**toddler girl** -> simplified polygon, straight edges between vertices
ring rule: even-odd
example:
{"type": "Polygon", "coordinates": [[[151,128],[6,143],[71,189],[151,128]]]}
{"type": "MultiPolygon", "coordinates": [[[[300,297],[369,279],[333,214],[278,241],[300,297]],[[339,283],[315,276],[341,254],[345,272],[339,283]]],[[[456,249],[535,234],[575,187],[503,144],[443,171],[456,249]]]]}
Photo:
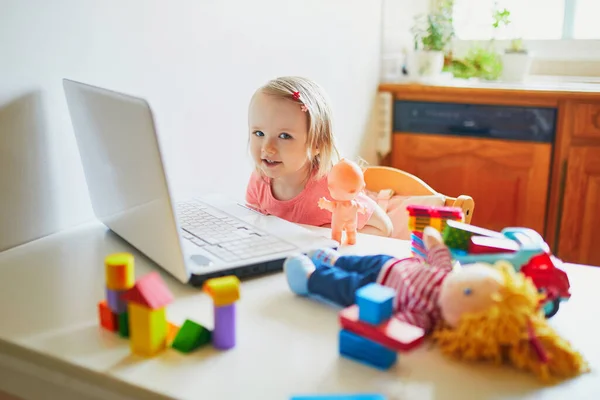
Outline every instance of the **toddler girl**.
{"type": "MultiPolygon", "coordinates": [[[[274,215],[292,222],[316,226],[325,226],[331,224],[332,212],[318,207],[320,197],[331,199],[327,182],[327,174],[340,157],[332,130],[331,109],[325,94],[321,87],[311,80],[300,77],[281,77],[270,81],[255,92],[249,105],[249,140],[250,150],[255,166],[246,190],[246,200],[249,206],[264,214],[274,215]]],[[[360,193],[355,200],[365,209],[365,213],[358,213],[358,231],[386,236],[391,236],[393,224],[384,211],[364,193],[360,193]]]]}

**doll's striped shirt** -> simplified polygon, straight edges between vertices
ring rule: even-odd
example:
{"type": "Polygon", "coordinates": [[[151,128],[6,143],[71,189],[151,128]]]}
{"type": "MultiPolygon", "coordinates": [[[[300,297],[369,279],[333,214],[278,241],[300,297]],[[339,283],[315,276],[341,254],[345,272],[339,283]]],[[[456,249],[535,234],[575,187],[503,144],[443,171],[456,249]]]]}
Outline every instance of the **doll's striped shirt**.
{"type": "Polygon", "coordinates": [[[422,328],[428,332],[432,329],[440,317],[438,302],[440,286],[448,273],[452,271],[452,258],[446,246],[437,246],[428,251],[426,260],[416,257],[401,259],[391,259],[383,266],[378,276],[377,283],[394,288],[396,292],[395,305],[395,317],[403,321],[422,328]]]}

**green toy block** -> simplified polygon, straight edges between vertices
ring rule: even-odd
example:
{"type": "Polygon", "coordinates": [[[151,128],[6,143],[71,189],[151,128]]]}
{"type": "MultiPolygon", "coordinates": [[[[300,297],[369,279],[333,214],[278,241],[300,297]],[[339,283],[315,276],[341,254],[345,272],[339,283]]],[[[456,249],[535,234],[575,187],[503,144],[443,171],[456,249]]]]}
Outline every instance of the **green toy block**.
{"type": "Polygon", "coordinates": [[[469,248],[469,244],[472,233],[455,227],[450,224],[447,224],[443,232],[443,241],[449,248],[457,250],[462,250],[467,251],[469,248]]]}
{"type": "Polygon", "coordinates": [[[199,324],[188,319],[183,324],[179,330],[171,345],[175,349],[185,353],[188,353],[196,349],[205,344],[209,343],[211,339],[211,331],[199,324]]]}
{"type": "Polygon", "coordinates": [[[125,312],[124,313],[118,314],[118,332],[121,337],[128,338],[129,336],[129,323],[128,314],[129,313],[125,312]]]}

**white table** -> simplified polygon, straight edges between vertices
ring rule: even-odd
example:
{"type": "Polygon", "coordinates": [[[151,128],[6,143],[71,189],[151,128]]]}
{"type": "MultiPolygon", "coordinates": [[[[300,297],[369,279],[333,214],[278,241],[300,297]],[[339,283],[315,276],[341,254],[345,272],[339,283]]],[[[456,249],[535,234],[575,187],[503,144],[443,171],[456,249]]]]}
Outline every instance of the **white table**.
{"type": "MultiPolygon", "coordinates": [[[[47,237],[0,254],[0,389],[32,398],[86,399],[146,398],[283,400],[300,393],[345,393],[374,392],[386,394],[389,399],[503,399],[507,398],[580,399],[600,397],[600,330],[597,316],[600,303],[600,268],[569,265],[567,271],[572,282],[573,298],[562,307],[551,322],[586,355],[593,369],[591,373],[553,388],[543,388],[531,375],[508,368],[465,364],[447,359],[428,344],[409,354],[400,354],[398,365],[384,372],[338,356],[338,322],[336,309],[315,301],[296,297],[289,291],[284,276],[280,273],[243,282],[241,299],[238,304],[238,340],[236,348],[222,353],[208,347],[186,356],[170,348],[156,358],[144,359],[130,355],[128,341],[99,328],[96,304],[104,295],[103,256],[114,251],[132,251],[136,258],[136,277],[158,269],[97,222],[47,237]]],[[[211,299],[198,289],[182,285],[162,272],[176,299],[168,308],[168,318],[179,325],[186,317],[212,327],[211,299]]],[[[343,248],[342,252],[355,254],[382,253],[405,256],[410,252],[406,242],[360,234],[357,245],[343,248]]]]}

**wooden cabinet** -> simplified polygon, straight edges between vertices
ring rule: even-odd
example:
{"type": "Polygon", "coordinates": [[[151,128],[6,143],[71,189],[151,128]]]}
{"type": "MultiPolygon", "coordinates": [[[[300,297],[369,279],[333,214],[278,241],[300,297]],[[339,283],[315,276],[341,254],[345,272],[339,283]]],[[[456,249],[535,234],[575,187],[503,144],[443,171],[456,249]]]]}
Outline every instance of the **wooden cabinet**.
{"type": "Polygon", "coordinates": [[[490,229],[499,230],[507,226],[527,226],[540,232],[544,230],[545,214],[552,148],[550,144],[538,143],[532,144],[498,140],[398,133],[393,136],[391,165],[418,176],[439,192],[454,197],[464,193],[474,198],[475,210],[471,223],[490,229]]]}
{"type": "MultiPolygon", "coordinates": [[[[567,262],[600,266],[600,92],[572,90],[567,87],[555,88],[498,88],[406,84],[382,84],[379,90],[392,92],[395,103],[406,102],[461,104],[477,104],[487,106],[510,106],[536,107],[555,111],[552,141],[526,141],[493,139],[457,134],[438,134],[411,129],[410,124],[398,129],[397,118],[405,118],[410,114],[395,114],[391,154],[384,164],[410,172],[421,178],[439,192],[453,196],[464,194],[472,196],[475,202],[472,224],[498,230],[508,226],[524,226],[532,228],[541,233],[557,256],[567,262]]],[[[428,124],[424,118],[421,124],[428,124]]]]}
{"type": "Polygon", "coordinates": [[[576,260],[573,262],[600,266],[600,145],[596,146],[575,146],[570,149],[568,155],[568,162],[566,172],[566,181],[562,211],[560,218],[560,227],[557,253],[566,260],[576,260]]]}

